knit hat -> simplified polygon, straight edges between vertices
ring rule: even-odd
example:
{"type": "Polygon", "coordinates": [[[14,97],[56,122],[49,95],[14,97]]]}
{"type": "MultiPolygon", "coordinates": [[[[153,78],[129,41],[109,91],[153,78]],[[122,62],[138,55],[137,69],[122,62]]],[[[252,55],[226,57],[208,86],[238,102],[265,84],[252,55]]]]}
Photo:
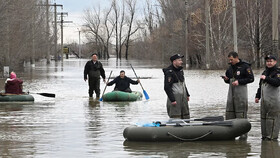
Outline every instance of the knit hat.
{"type": "Polygon", "coordinates": [[[16,78],[16,73],[12,72],[10,74],[10,78],[12,79],[16,78]]]}

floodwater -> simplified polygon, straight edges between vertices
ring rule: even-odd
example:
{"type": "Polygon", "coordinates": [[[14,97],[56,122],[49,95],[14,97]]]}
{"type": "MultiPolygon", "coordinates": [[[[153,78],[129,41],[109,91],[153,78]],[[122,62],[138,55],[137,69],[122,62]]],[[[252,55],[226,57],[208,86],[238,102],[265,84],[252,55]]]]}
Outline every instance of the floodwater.
{"type": "MultiPolygon", "coordinates": [[[[26,67],[24,72],[18,72],[18,76],[24,80],[24,89],[34,93],[43,92],[56,94],[56,98],[49,98],[34,94],[35,103],[0,103],[0,156],[3,157],[82,157],[171,157],[208,157],[279,157],[280,149],[278,141],[270,142],[261,140],[260,125],[259,104],[254,104],[254,98],[258,85],[258,79],[261,71],[254,71],[256,79],[256,81],[248,86],[249,94],[249,111],[248,115],[249,119],[252,124],[252,128],[246,141],[242,140],[220,141],[176,142],[158,142],[154,143],[146,142],[126,142],[122,134],[125,128],[138,122],[148,122],[159,120],[168,120],[165,103],[166,101],[166,95],[163,89],[163,74],[161,68],[152,64],[134,61],[133,64],[138,76],[150,78],[141,80],[143,86],[151,98],[147,102],[144,97],[142,101],[112,103],[95,101],[88,98],[88,85],[83,79],[83,69],[87,60],[70,59],[60,63],[52,63],[48,66],[43,62],[36,63],[36,68],[26,67]]],[[[224,71],[185,70],[185,76],[188,89],[191,95],[189,105],[192,118],[200,118],[206,116],[213,116],[224,115],[228,85],[223,82],[219,76],[224,74],[224,71]]],[[[112,59],[108,61],[102,61],[105,69],[107,77],[112,69],[113,76],[117,76],[121,69],[125,70],[128,77],[135,77],[128,62],[122,62],[118,64],[112,59]]],[[[143,91],[139,85],[132,85],[131,88],[137,91],[143,91]]],[[[106,92],[112,91],[114,87],[107,87],[106,92]]],[[[101,91],[103,91],[105,84],[101,82],[101,91]]],[[[1,79],[1,88],[5,79],[1,79]]]]}

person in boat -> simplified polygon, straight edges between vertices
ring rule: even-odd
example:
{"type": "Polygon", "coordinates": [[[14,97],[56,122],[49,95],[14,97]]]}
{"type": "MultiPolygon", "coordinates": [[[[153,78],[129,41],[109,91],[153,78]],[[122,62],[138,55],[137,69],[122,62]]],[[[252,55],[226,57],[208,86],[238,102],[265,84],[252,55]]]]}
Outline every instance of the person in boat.
{"type": "Polygon", "coordinates": [[[92,99],[93,96],[94,90],[96,94],[96,98],[99,99],[100,95],[100,75],[103,79],[103,80],[105,84],[105,78],[106,78],[104,69],[102,64],[99,60],[98,62],[98,57],[96,53],[93,53],[92,56],[92,60],[88,61],[85,66],[84,69],[84,80],[86,81],[88,80],[89,89],[88,94],[89,92],[89,97],[91,97],[92,99]]]}
{"type": "Polygon", "coordinates": [[[163,69],[164,75],[165,76],[164,83],[164,89],[167,95],[167,112],[170,118],[174,118],[189,119],[190,117],[189,108],[188,104],[190,96],[185,83],[184,74],[182,65],[183,63],[182,58],[185,56],[178,54],[176,54],[170,57],[171,65],[168,67],[163,69]]]}
{"type": "Polygon", "coordinates": [[[20,94],[24,93],[22,91],[22,87],[23,81],[21,79],[17,78],[16,74],[15,72],[11,72],[10,74],[10,78],[7,79],[5,83],[5,93],[12,94],[20,94]]]}
{"type": "Polygon", "coordinates": [[[227,96],[226,115],[226,119],[243,118],[247,118],[248,102],[248,95],[247,84],[251,83],[254,81],[254,77],[250,64],[244,62],[238,57],[238,53],[234,52],[229,52],[228,57],[229,63],[230,65],[225,74],[226,75],[221,77],[223,78],[225,83],[229,84],[228,97],[227,96]]]}
{"type": "Polygon", "coordinates": [[[255,99],[255,103],[259,103],[260,98],[261,100],[261,110],[260,108],[261,116],[261,127],[262,139],[267,140],[275,140],[278,138],[280,122],[280,93],[279,95],[280,89],[280,70],[277,66],[277,61],[275,56],[271,55],[267,55],[265,58],[266,63],[266,67],[264,71],[261,75],[260,78],[259,87],[257,91],[255,99]]]}
{"type": "Polygon", "coordinates": [[[123,70],[121,70],[120,73],[121,74],[112,81],[107,83],[108,86],[112,86],[114,83],[115,85],[114,91],[121,91],[130,93],[133,91],[130,88],[130,84],[138,85],[136,84],[140,83],[140,80],[139,79],[135,81],[130,78],[126,76],[125,75],[125,71],[123,70]]]}

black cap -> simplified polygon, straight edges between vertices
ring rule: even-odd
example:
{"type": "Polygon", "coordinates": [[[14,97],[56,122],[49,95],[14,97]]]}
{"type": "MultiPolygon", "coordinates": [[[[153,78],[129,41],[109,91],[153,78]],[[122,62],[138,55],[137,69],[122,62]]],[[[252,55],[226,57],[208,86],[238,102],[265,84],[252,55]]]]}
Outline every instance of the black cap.
{"type": "Polygon", "coordinates": [[[97,53],[94,53],[90,56],[96,55],[97,57],[97,53]]]}
{"type": "Polygon", "coordinates": [[[185,55],[176,54],[170,57],[170,61],[172,62],[177,59],[185,57],[183,56],[185,55]]]}
{"type": "Polygon", "coordinates": [[[271,59],[276,60],[276,57],[272,55],[267,55],[265,58],[265,60],[271,59]]]}

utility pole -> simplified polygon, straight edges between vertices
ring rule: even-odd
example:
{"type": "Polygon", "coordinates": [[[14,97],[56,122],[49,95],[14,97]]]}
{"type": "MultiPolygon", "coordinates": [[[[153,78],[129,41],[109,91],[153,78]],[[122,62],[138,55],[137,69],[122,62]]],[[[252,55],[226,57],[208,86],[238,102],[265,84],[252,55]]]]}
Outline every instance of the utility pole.
{"type": "MultiPolygon", "coordinates": [[[[58,6],[55,2],[54,4],[54,23],[55,21],[54,30],[54,38],[55,46],[54,44],[55,56],[55,61],[58,61],[59,57],[59,54],[57,50],[57,6],[58,6]]],[[[62,8],[62,5],[61,6],[62,8]]]]}
{"type": "Polygon", "coordinates": [[[279,39],[278,34],[278,4],[279,4],[278,0],[272,0],[272,43],[273,41],[272,46],[272,50],[274,55],[275,55],[277,59],[277,61],[279,56],[278,51],[278,37],[279,39]]]}
{"type": "Polygon", "coordinates": [[[78,54],[79,58],[81,58],[81,52],[80,39],[80,32],[81,32],[78,27],[79,36],[79,40],[78,51],[79,51],[78,54]]]}
{"type": "Polygon", "coordinates": [[[185,56],[186,68],[187,70],[190,66],[189,64],[189,60],[188,45],[188,0],[185,0],[185,56]]]}
{"type": "MultiPolygon", "coordinates": [[[[47,17],[46,15],[47,21],[47,34],[49,34],[49,23],[48,25],[49,17],[49,6],[53,6],[54,8],[54,24],[55,22],[54,29],[54,47],[55,61],[59,60],[58,59],[57,46],[57,7],[59,7],[63,8],[63,5],[54,3],[55,4],[49,4],[49,1],[47,0],[46,3],[48,4],[44,5],[37,5],[40,6],[46,6],[47,8],[47,17]]],[[[47,58],[51,58],[49,56],[49,53],[47,58]]],[[[47,40],[49,41],[49,37],[47,40]]],[[[48,35],[47,35],[48,37],[50,36],[48,35]]],[[[50,49],[48,48],[47,48],[48,50],[50,49]]],[[[48,45],[47,47],[49,47],[48,45]]]]}
{"type": "Polygon", "coordinates": [[[66,12],[63,12],[59,13],[61,17],[61,22],[60,20],[61,28],[61,53],[60,54],[62,62],[63,60],[63,47],[64,49],[63,44],[63,24],[64,22],[63,17],[64,15],[68,15],[68,13],[66,12]]]}
{"type": "MultiPolygon", "coordinates": [[[[35,67],[35,23],[31,23],[32,31],[32,52],[31,63],[31,67],[35,67]]],[[[35,21],[35,15],[36,14],[32,15],[32,21],[35,21]]]]}
{"type": "Polygon", "coordinates": [[[210,56],[210,47],[209,43],[210,45],[209,38],[209,15],[210,13],[209,0],[205,0],[205,10],[206,30],[205,29],[206,33],[206,54],[205,59],[206,69],[209,69],[210,67],[210,60],[209,62],[210,56]]]}
{"type": "Polygon", "coordinates": [[[63,16],[66,15],[68,16],[68,12],[63,12],[59,13],[61,17],[61,21],[58,21],[56,22],[61,24],[61,54],[60,52],[61,56],[61,60],[63,61],[63,47],[64,49],[63,44],[63,23],[72,23],[72,21],[65,21],[63,20],[63,16]]]}
{"type": "Polygon", "coordinates": [[[232,4],[233,12],[232,10],[233,18],[233,31],[234,45],[234,51],[238,53],[237,38],[237,29],[236,14],[236,5],[235,0],[232,0],[232,4]]]}
{"type": "Polygon", "coordinates": [[[47,64],[50,64],[50,46],[49,44],[50,40],[49,36],[50,38],[50,32],[49,34],[50,29],[49,24],[49,0],[46,0],[46,41],[47,39],[46,45],[47,49],[46,47],[47,51],[47,64]]]}

